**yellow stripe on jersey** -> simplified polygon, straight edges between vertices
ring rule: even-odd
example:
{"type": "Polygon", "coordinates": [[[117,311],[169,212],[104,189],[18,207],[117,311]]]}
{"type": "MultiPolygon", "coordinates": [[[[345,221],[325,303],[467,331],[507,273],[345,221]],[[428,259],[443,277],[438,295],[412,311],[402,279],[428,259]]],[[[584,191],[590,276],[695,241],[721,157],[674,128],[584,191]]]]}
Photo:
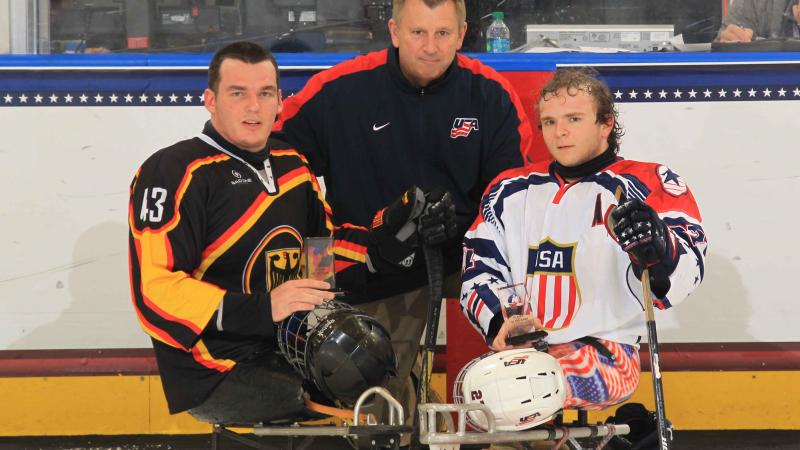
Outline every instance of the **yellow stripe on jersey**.
{"type": "Polygon", "coordinates": [[[357,251],[351,249],[343,248],[338,246],[334,248],[334,254],[359,262],[364,263],[366,260],[366,253],[357,251]]]}
{"type": "Polygon", "coordinates": [[[211,244],[208,248],[215,248],[212,252],[204,256],[199,266],[192,275],[196,279],[201,280],[209,267],[244,235],[248,231],[249,231],[263,214],[271,205],[274,201],[280,198],[288,192],[311,179],[310,171],[298,169],[290,172],[279,180],[279,191],[278,195],[272,196],[264,196],[258,204],[251,208],[251,213],[247,219],[242,222],[235,225],[237,228],[231,233],[223,233],[222,240],[211,244]]]}
{"type": "Polygon", "coordinates": [[[228,359],[218,359],[213,357],[208,350],[208,349],[202,340],[198,340],[192,351],[195,360],[206,367],[222,372],[230,371],[236,364],[235,361],[228,359]]]}
{"type": "MultiPolygon", "coordinates": [[[[224,290],[214,285],[193,279],[185,272],[170,270],[172,258],[168,251],[169,245],[166,233],[145,231],[137,239],[140,250],[140,270],[142,283],[141,290],[145,304],[160,316],[170,321],[183,324],[199,334],[211,318],[225,294],[224,290]]],[[[145,330],[152,336],[163,341],[159,336],[153,334],[152,330],[145,330]]]]}
{"type": "MultiPolygon", "coordinates": [[[[138,258],[141,283],[140,288],[145,305],[153,312],[168,321],[182,324],[198,335],[212,317],[224,295],[225,291],[216,286],[194,280],[186,272],[173,272],[173,260],[168,233],[180,224],[180,203],[192,180],[194,171],[206,165],[226,161],[231,158],[225,155],[202,158],[189,164],[175,195],[175,210],[173,218],[164,226],[155,230],[148,227],[144,230],[137,229],[135,225],[135,209],[132,204],[129,210],[129,226],[134,239],[138,258]]],[[[145,332],[156,339],[174,347],[176,342],[164,340],[164,330],[153,328],[140,321],[145,332]]]]}

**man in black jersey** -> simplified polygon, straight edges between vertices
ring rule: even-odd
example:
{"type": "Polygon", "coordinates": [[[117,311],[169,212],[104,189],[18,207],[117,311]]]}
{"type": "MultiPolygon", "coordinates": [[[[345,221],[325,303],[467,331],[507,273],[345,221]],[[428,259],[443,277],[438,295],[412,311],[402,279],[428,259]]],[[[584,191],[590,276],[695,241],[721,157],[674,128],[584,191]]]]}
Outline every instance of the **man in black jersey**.
{"type": "MultiPolygon", "coordinates": [[[[170,413],[189,410],[196,418],[216,423],[255,423],[302,416],[305,411],[303,382],[276,349],[275,324],[295,312],[311,310],[333,296],[326,282],[298,278],[304,236],[335,236],[334,253],[338,287],[349,289],[363,284],[370,273],[366,267],[367,251],[376,258],[394,253],[376,247],[398,245],[397,232],[409,222],[419,222],[423,193],[411,188],[403,197],[379,212],[380,224],[372,228],[333,226],[330,210],[304,158],[285,143],[270,137],[271,127],[282,106],[277,65],[273,56],[254,43],[240,42],[224,47],[213,56],[209,69],[209,85],[204,94],[205,105],[211,116],[200,135],[157,151],[144,162],[132,181],[129,212],[130,274],[133,301],[142,328],[151,336],[170,413]]],[[[428,236],[433,243],[443,231],[456,225],[445,195],[426,206],[425,221],[407,240],[428,236]]]]}

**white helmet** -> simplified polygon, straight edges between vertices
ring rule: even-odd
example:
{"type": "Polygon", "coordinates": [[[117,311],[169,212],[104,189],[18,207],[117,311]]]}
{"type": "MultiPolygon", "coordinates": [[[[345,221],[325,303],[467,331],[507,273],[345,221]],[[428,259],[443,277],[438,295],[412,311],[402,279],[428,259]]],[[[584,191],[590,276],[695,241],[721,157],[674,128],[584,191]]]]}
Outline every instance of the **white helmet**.
{"type": "MultiPolygon", "coordinates": [[[[508,350],[496,353],[488,353],[473,360],[461,369],[454,386],[454,401],[461,404],[480,403],[486,405],[495,416],[497,431],[514,431],[528,429],[550,420],[563,406],[566,396],[565,379],[560,365],[556,359],[548,354],[528,348],[508,350]]],[[[467,414],[468,421],[474,428],[488,430],[487,419],[482,412],[472,411],[467,414]]]]}

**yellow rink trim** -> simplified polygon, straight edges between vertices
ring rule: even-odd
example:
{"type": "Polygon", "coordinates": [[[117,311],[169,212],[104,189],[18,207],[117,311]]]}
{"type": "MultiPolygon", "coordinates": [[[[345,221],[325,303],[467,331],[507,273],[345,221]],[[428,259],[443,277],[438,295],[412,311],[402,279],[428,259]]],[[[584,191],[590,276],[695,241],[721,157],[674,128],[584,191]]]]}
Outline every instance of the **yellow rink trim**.
{"type": "MultiPolygon", "coordinates": [[[[178,434],[197,434],[210,433],[210,425],[199,422],[185,413],[172,416],[168,414],[159,378],[155,376],[86,376],[82,377],[58,377],[0,378],[0,393],[4,404],[0,411],[0,436],[49,435],[178,434]]],[[[687,430],[756,429],[800,429],[800,415],[792,412],[800,410],[800,372],[783,371],[765,372],[683,372],[665,373],[664,380],[668,416],[677,429],[687,430]]],[[[653,409],[652,392],[649,373],[643,373],[641,386],[632,400],[641,402],[653,409]]],[[[445,376],[434,373],[434,389],[443,394],[445,387],[445,376]]],[[[604,420],[608,412],[592,413],[589,421],[604,420]]]]}

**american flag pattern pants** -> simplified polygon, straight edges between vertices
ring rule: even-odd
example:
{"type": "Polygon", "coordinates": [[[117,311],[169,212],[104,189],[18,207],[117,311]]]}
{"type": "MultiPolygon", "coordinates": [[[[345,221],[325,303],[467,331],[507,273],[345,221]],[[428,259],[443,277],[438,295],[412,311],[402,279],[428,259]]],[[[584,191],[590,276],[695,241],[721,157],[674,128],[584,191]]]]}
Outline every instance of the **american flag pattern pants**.
{"type": "Polygon", "coordinates": [[[551,345],[548,352],[558,360],[566,376],[567,394],[564,409],[581,409],[590,410],[603,409],[629,399],[638,386],[641,368],[638,346],[625,344],[599,339],[597,341],[608,349],[614,357],[614,361],[603,355],[594,347],[581,342],[551,345]]]}

